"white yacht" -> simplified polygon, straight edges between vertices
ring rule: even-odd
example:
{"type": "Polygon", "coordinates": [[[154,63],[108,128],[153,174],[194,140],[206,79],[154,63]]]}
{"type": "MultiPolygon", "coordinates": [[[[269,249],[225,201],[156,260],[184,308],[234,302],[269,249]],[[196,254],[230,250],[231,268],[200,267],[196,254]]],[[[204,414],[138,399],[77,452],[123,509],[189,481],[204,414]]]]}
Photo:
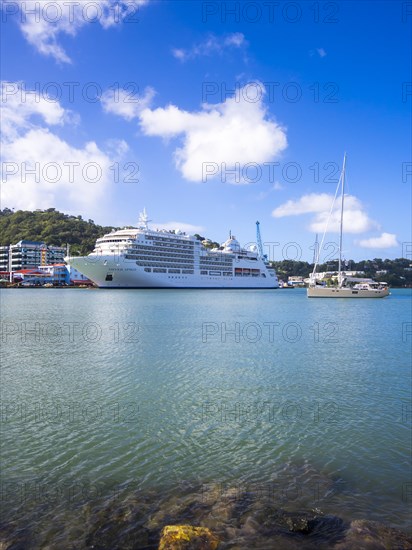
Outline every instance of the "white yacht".
{"type": "Polygon", "coordinates": [[[318,284],[310,285],[307,290],[308,297],[327,298],[381,298],[389,295],[387,283],[379,283],[369,279],[364,278],[362,283],[353,284],[357,279],[342,277],[342,284],[335,286],[329,286],[318,284]]]}
{"type": "Polygon", "coordinates": [[[342,264],[343,219],[344,207],[345,169],[346,165],[346,154],[345,152],[342,171],[338,184],[321,244],[318,250],[316,259],[307,290],[307,296],[310,298],[382,298],[389,295],[389,289],[387,283],[380,283],[376,282],[371,279],[347,277],[345,273],[341,268],[342,264]],[[328,286],[317,280],[316,275],[316,269],[319,262],[319,254],[322,247],[325,236],[335,203],[339,188],[341,188],[340,234],[339,251],[339,261],[337,279],[337,285],[328,286]]]}
{"type": "MultiPolygon", "coordinates": [[[[102,288],[228,288],[271,289],[279,287],[276,271],[269,266],[260,246],[250,250],[243,249],[232,234],[219,248],[209,249],[196,237],[179,231],[161,230],[151,230],[148,225],[148,217],[145,210],[140,214],[138,227],[117,230],[105,235],[97,240],[94,251],[86,257],[68,256],[65,261],[102,288]]],[[[258,243],[261,243],[258,225],[258,243]]]]}

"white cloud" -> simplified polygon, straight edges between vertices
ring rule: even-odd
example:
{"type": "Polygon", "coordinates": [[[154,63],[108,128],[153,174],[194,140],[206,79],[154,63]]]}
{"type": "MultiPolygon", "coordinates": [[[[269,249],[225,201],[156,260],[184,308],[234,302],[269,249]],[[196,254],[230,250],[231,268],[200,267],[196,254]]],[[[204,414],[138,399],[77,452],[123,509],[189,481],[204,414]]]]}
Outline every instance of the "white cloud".
{"type": "Polygon", "coordinates": [[[319,194],[314,193],[302,196],[298,201],[290,200],[276,208],[273,212],[273,217],[283,217],[293,215],[299,215],[309,213],[327,211],[331,208],[333,200],[333,196],[325,193],[319,194]]]}
{"type": "Polygon", "coordinates": [[[221,54],[228,48],[240,48],[246,46],[247,42],[243,33],[238,32],[219,37],[213,34],[209,35],[207,39],[191,47],[190,49],[176,48],[172,50],[173,56],[183,62],[194,58],[216,54],[221,54]]]}
{"type": "Polygon", "coordinates": [[[233,45],[234,46],[239,47],[246,44],[246,41],[244,36],[243,33],[236,32],[238,33],[234,33],[230,34],[225,38],[224,43],[225,46],[229,46],[233,45]]]}
{"type": "MultiPolygon", "coordinates": [[[[315,214],[309,225],[309,229],[314,232],[321,233],[325,231],[334,196],[324,193],[317,194],[313,193],[303,196],[297,200],[290,200],[273,210],[272,215],[277,218],[288,216],[293,216],[307,214],[315,214]]],[[[345,195],[345,204],[343,220],[344,233],[362,233],[371,229],[378,227],[377,223],[369,218],[360,200],[354,196],[350,195],[345,195]]],[[[331,215],[328,228],[328,232],[339,232],[340,228],[340,201],[337,200],[331,215]]]]}
{"type": "MultiPolygon", "coordinates": [[[[51,127],[60,127],[71,119],[70,114],[62,108],[58,102],[49,102],[43,98],[37,97],[37,102],[34,95],[25,95],[26,101],[22,103],[20,95],[16,93],[1,103],[1,113],[4,123],[2,137],[2,177],[1,196],[2,204],[11,208],[28,209],[55,207],[63,210],[80,211],[89,216],[98,215],[104,205],[110,203],[110,185],[113,180],[113,172],[109,167],[128,150],[125,141],[110,142],[107,153],[100,149],[94,141],[87,142],[82,148],[71,145],[51,131],[51,127]]],[[[12,83],[2,83],[2,91],[8,86],[12,83]]],[[[14,83],[17,87],[22,84],[14,83]]]]}
{"type": "Polygon", "coordinates": [[[123,101],[124,97],[119,101],[112,90],[104,93],[102,101],[104,110],[121,116],[127,120],[138,119],[143,134],[150,136],[158,136],[166,139],[179,138],[183,140],[182,146],[175,149],[174,154],[176,168],[180,171],[185,179],[197,182],[204,181],[221,176],[223,181],[234,183],[251,183],[255,176],[252,168],[243,175],[242,169],[249,163],[258,164],[257,170],[263,171],[263,163],[273,161],[287,147],[286,130],[269,117],[263,102],[266,91],[262,83],[253,82],[237,90],[235,96],[219,104],[203,104],[201,110],[196,112],[185,111],[174,105],[163,108],[150,109],[150,104],[155,94],[153,88],[147,88],[141,101],[131,102],[123,101]],[[228,172],[235,170],[239,173],[239,177],[232,177],[228,172]]]}
{"type": "Polygon", "coordinates": [[[378,237],[374,237],[367,239],[360,240],[357,244],[362,247],[367,248],[375,249],[393,248],[399,246],[399,244],[397,241],[396,235],[394,234],[384,232],[378,237]]]}
{"type": "Polygon", "coordinates": [[[145,135],[167,138],[182,136],[183,140],[182,146],[176,149],[174,154],[176,167],[180,170],[184,178],[190,181],[206,181],[205,174],[211,174],[212,169],[207,173],[205,166],[213,167],[214,177],[218,177],[224,171],[232,169],[238,164],[242,167],[249,163],[261,164],[274,160],[287,147],[286,130],[268,117],[263,101],[265,90],[264,86],[260,85],[261,95],[254,101],[248,100],[247,85],[233,97],[220,104],[202,104],[202,111],[194,112],[184,111],[171,104],[165,108],[145,109],[139,115],[141,129],[145,135]]]}
{"type": "Polygon", "coordinates": [[[266,191],[262,191],[257,195],[256,199],[258,200],[262,200],[267,198],[272,192],[284,190],[284,186],[277,181],[266,191]]]}
{"type": "Polygon", "coordinates": [[[35,126],[31,117],[42,118],[46,124],[51,126],[58,125],[60,126],[67,122],[75,122],[77,117],[68,110],[63,109],[58,102],[49,100],[46,96],[25,90],[24,83],[20,82],[12,82],[2,81],[0,90],[1,98],[2,126],[2,134],[3,138],[9,140],[23,130],[27,130],[35,126]]]}
{"type": "MultiPolygon", "coordinates": [[[[75,37],[80,28],[90,23],[98,22],[105,29],[126,21],[135,21],[138,8],[145,4],[148,0],[95,0],[91,2],[87,2],[72,0],[66,0],[62,2],[50,2],[35,0],[17,0],[13,3],[3,3],[3,10],[9,9],[7,4],[12,4],[18,7],[18,12],[13,15],[18,18],[18,24],[26,40],[38,51],[43,55],[50,56],[60,63],[71,63],[71,60],[58,41],[59,35],[64,34],[75,37]]],[[[12,17],[6,10],[4,17],[12,17]]]]}
{"type": "Polygon", "coordinates": [[[182,61],[185,61],[186,59],[186,54],[185,50],[176,48],[175,47],[172,51],[173,56],[178,59],[182,61]]]}
{"type": "Polygon", "coordinates": [[[111,89],[103,93],[101,99],[104,111],[121,116],[122,117],[129,121],[139,116],[142,110],[149,107],[155,95],[154,88],[146,87],[142,97],[138,97],[133,93],[124,89],[117,90],[111,89]]]}
{"type": "Polygon", "coordinates": [[[324,48],[318,48],[310,50],[309,49],[309,54],[311,57],[318,56],[321,58],[325,57],[327,54],[327,53],[324,48]]]}
{"type": "Polygon", "coordinates": [[[155,223],[155,227],[159,229],[174,230],[179,230],[186,233],[190,234],[199,233],[199,234],[205,231],[205,229],[203,226],[199,226],[177,221],[170,221],[172,222],[160,223],[155,223]]]}

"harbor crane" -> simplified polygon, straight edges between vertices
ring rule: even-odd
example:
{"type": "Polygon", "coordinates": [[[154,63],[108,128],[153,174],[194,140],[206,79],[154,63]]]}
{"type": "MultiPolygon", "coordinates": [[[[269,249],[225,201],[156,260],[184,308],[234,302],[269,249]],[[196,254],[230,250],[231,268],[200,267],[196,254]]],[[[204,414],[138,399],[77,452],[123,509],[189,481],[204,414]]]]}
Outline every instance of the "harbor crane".
{"type": "Polygon", "coordinates": [[[262,258],[266,260],[267,260],[267,255],[265,255],[263,251],[263,247],[260,230],[260,222],[258,221],[256,221],[256,238],[259,255],[262,258]]]}

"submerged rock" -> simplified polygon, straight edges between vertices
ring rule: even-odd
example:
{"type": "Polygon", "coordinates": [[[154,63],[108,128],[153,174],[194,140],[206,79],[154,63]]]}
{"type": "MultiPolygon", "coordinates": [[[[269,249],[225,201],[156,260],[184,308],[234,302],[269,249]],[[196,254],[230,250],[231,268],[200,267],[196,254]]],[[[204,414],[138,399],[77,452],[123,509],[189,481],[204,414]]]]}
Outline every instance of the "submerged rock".
{"type": "MultiPolygon", "coordinates": [[[[151,506],[142,498],[132,498],[118,503],[115,498],[108,504],[92,512],[87,510],[88,522],[84,545],[85,548],[92,548],[95,550],[112,550],[116,549],[129,550],[134,550],[137,548],[149,548],[152,541],[150,532],[145,525],[151,506]]],[[[152,538],[155,538],[155,533],[152,538]]]]}
{"type": "Polygon", "coordinates": [[[336,550],[358,550],[362,547],[362,550],[412,550],[412,537],[402,532],[384,525],[378,522],[366,520],[355,520],[350,523],[349,529],[346,532],[344,540],[333,547],[336,550]]]}
{"type": "Polygon", "coordinates": [[[215,550],[219,543],[218,539],[208,528],[202,527],[195,527],[188,525],[171,525],[163,527],[161,538],[159,546],[159,550],[215,550]]]}
{"type": "Polygon", "coordinates": [[[314,508],[278,499],[278,492],[260,490],[259,486],[234,486],[226,484],[187,485],[180,490],[169,491],[167,495],[154,491],[126,491],[109,499],[43,515],[43,510],[37,509],[23,521],[17,518],[0,524],[0,550],[14,550],[63,548],[81,550],[213,550],[218,549],[229,550],[412,550],[412,539],[410,535],[377,522],[365,520],[345,520],[337,516],[324,514],[320,508],[314,508]]]}

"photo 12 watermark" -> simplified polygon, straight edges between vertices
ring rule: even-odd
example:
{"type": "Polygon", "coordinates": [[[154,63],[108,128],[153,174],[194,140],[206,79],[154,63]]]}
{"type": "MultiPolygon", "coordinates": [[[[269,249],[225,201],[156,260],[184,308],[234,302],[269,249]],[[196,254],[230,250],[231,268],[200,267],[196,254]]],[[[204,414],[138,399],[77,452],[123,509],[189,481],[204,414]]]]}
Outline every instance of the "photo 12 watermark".
{"type": "Polygon", "coordinates": [[[402,23],[403,23],[407,24],[412,22],[412,2],[410,1],[405,1],[407,2],[402,2],[401,7],[401,17],[402,23]]]}
{"type": "Polygon", "coordinates": [[[405,103],[410,102],[410,101],[412,97],[412,82],[408,81],[410,82],[403,82],[402,85],[402,102],[405,103]]]}
{"type": "Polygon", "coordinates": [[[114,343],[139,343],[139,337],[140,325],[134,322],[124,323],[115,322],[105,326],[95,322],[88,322],[84,323],[76,322],[51,322],[43,323],[35,321],[23,321],[18,323],[12,322],[1,322],[1,340],[3,345],[12,342],[17,342],[22,344],[29,343],[49,344],[86,343],[96,343],[103,341],[114,343]]]}
{"type": "Polygon", "coordinates": [[[140,167],[136,162],[127,162],[123,163],[115,162],[109,166],[92,161],[83,163],[77,161],[49,162],[42,162],[37,161],[33,162],[25,161],[19,163],[10,161],[5,161],[1,163],[1,182],[4,183],[18,179],[22,184],[29,183],[44,184],[57,184],[61,182],[74,184],[81,178],[85,183],[92,184],[96,184],[103,181],[107,182],[133,184],[139,183],[139,175],[140,167]]]}
{"type": "MultiPolygon", "coordinates": [[[[294,344],[302,340],[305,328],[304,329],[300,323],[293,321],[282,323],[274,321],[241,323],[239,322],[213,322],[211,321],[202,323],[202,343],[238,343],[245,342],[251,344],[255,344],[259,342],[273,344],[278,343],[282,341],[287,343],[294,344]]],[[[339,325],[335,322],[317,322],[312,325],[307,327],[306,331],[311,337],[315,343],[338,343],[339,325]]]]}
{"type": "Polygon", "coordinates": [[[412,322],[403,322],[402,325],[402,342],[406,343],[412,341],[412,322]]]}
{"type": "Polygon", "coordinates": [[[202,424],[206,422],[228,424],[242,424],[257,423],[262,424],[266,423],[271,424],[275,424],[283,422],[290,423],[313,424],[324,423],[335,423],[339,421],[340,407],[335,401],[314,402],[309,404],[296,401],[285,400],[285,401],[238,402],[216,401],[208,401],[201,404],[201,418],[202,424]]]}
{"type": "Polygon", "coordinates": [[[409,260],[412,260],[412,242],[402,242],[402,258],[405,258],[409,260]]]}
{"type": "Polygon", "coordinates": [[[219,102],[223,102],[230,98],[236,102],[258,103],[264,99],[266,103],[272,104],[284,102],[291,104],[300,102],[302,100],[313,101],[314,103],[335,104],[340,101],[339,94],[340,88],[338,83],[329,81],[327,82],[316,82],[303,86],[299,83],[294,81],[282,82],[278,81],[250,82],[242,85],[238,82],[231,84],[225,81],[204,81],[202,84],[202,102],[207,103],[211,100],[219,102]]]}
{"type": "MultiPolygon", "coordinates": [[[[201,492],[202,496],[202,503],[206,506],[211,506],[211,513],[217,520],[222,511],[221,506],[226,506],[230,503],[234,505],[239,504],[239,507],[252,506],[255,511],[261,507],[269,512],[269,507],[279,505],[285,506],[289,503],[305,505],[315,507],[330,504],[333,498],[339,494],[345,484],[343,480],[334,481],[317,474],[296,477],[288,474],[275,475],[276,479],[267,481],[251,482],[233,480],[229,481],[213,483],[203,483],[201,492]]],[[[288,520],[289,512],[282,512],[278,511],[277,520],[288,520]]],[[[306,513],[302,513],[302,518],[306,517],[306,513]]]]}
{"type": "Polygon", "coordinates": [[[2,83],[1,94],[1,102],[6,103],[17,99],[21,104],[30,103],[39,103],[43,101],[49,103],[58,103],[63,101],[67,104],[83,102],[90,104],[94,104],[103,101],[110,92],[110,101],[115,104],[128,104],[137,105],[143,101],[140,91],[140,87],[138,83],[134,81],[129,81],[124,83],[116,82],[108,86],[102,86],[98,81],[65,81],[61,82],[55,81],[44,81],[46,82],[34,81],[29,84],[26,82],[8,82],[6,81],[2,83]]]}
{"type": "Polygon", "coordinates": [[[268,23],[276,25],[281,23],[296,24],[302,22],[310,22],[328,24],[337,24],[339,21],[339,14],[341,6],[339,2],[281,2],[272,0],[258,1],[216,1],[204,1],[201,5],[201,15],[203,23],[214,23],[218,22],[231,24],[236,23],[268,23]]]}
{"type": "Polygon", "coordinates": [[[3,428],[9,425],[56,425],[71,425],[105,423],[125,424],[136,423],[140,420],[140,405],[136,402],[105,402],[93,400],[75,401],[59,400],[30,401],[26,400],[0,401],[0,417],[3,428]]]}
{"type": "Polygon", "coordinates": [[[402,162],[402,183],[406,183],[410,180],[412,180],[412,162],[402,162]]]}
{"type": "Polygon", "coordinates": [[[85,0],[78,1],[72,0],[52,1],[46,0],[32,1],[15,1],[3,0],[1,6],[2,22],[17,21],[22,24],[32,23],[41,24],[53,24],[76,25],[80,23],[100,23],[105,26],[123,23],[139,23],[139,6],[140,2],[123,0],[106,2],[85,0]]]}
{"type": "Polygon", "coordinates": [[[294,184],[304,181],[307,183],[312,180],[315,183],[336,184],[339,179],[340,167],[336,162],[330,161],[321,163],[318,161],[308,164],[303,165],[295,161],[289,161],[285,163],[281,163],[277,161],[260,163],[254,162],[249,162],[245,163],[237,162],[231,164],[224,162],[204,161],[202,164],[202,182],[219,179],[221,183],[240,184],[254,184],[262,181],[266,183],[273,183],[280,182],[288,184],[294,184]]]}
{"type": "Polygon", "coordinates": [[[24,505],[30,504],[59,505],[63,504],[70,505],[77,505],[99,500],[103,498],[107,498],[118,499],[122,490],[121,484],[117,484],[110,480],[100,480],[96,482],[85,478],[81,479],[76,478],[68,479],[56,482],[52,482],[42,478],[23,476],[20,478],[11,478],[7,480],[3,479],[0,482],[0,503],[4,506],[8,504],[17,503],[24,505]]]}

